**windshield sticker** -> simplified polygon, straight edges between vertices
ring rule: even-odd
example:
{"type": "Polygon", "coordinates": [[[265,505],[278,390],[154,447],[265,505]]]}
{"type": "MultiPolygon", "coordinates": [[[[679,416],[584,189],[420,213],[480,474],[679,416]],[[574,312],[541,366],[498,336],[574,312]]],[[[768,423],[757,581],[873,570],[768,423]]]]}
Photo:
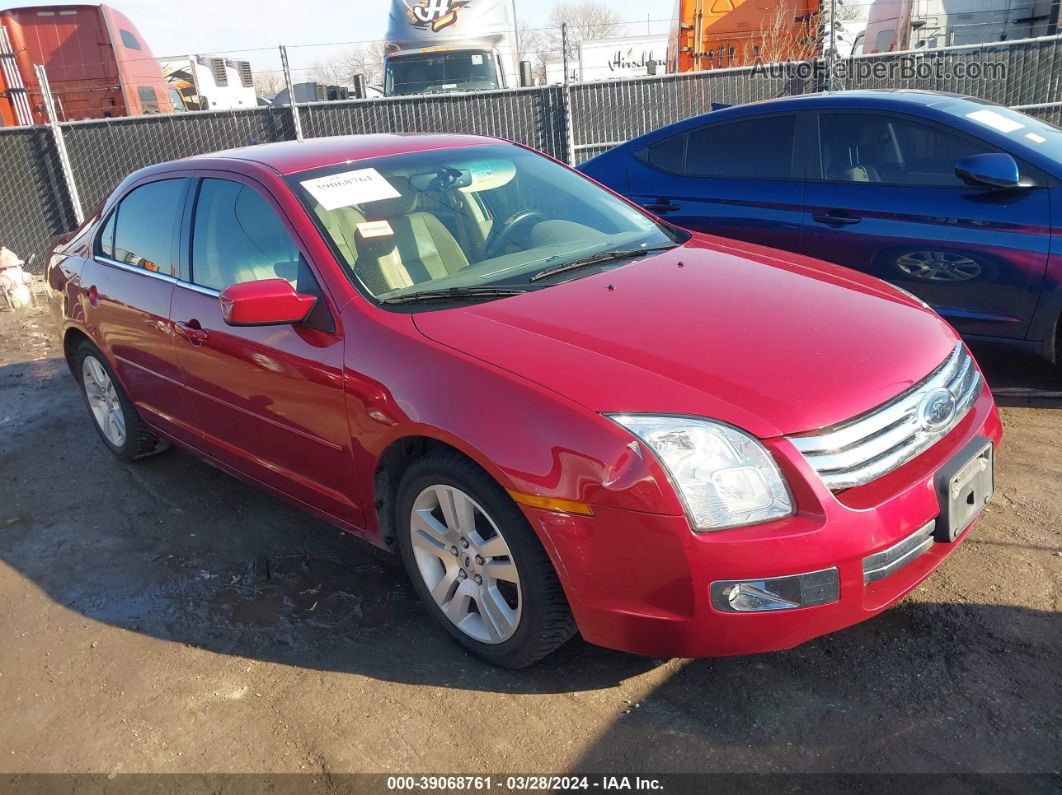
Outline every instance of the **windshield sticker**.
{"type": "Polygon", "coordinates": [[[1024,125],[995,111],[987,109],[983,109],[966,114],[966,117],[1004,133],[1010,133],[1020,129],[1024,128],[1024,125]]]}
{"type": "Polygon", "coordinates": [[[1045,137],[1035,133],[1029,132],[1024,137],[1029,140],[1037,144],[1041,144],[1047,141],[1045,137]]]}
{"type": "Polygon", "coordinates": [[[358,233],[364,238],[370,238],[391,236],[395,233],[388,221],[384,220],[359,223],[356,226],[358,233]]]}
{"type": "Polygon", "coordinates": [[[324,177],[304,181],[300,184],[321,204],[323,208],[330,211],[345,207],[400,197],[400,193],[374,168],[358,169],[324,177]]]}
{"type": "Polygon", "coordinates": [[[464,193],[472,193],[491,190],[504,186],[514,179],[516,175],[516,167],[512,161],[502,160],[491,160],[455,165],[457,169],[468,170],[470,183],[458,189],[464,193]]]}
{"type": "Polygon", "coordinates": [[[471,57],[471,63],[474,65],[482,65],[483,61],[483,56],[479,54],[473,54],[471,57]]]}

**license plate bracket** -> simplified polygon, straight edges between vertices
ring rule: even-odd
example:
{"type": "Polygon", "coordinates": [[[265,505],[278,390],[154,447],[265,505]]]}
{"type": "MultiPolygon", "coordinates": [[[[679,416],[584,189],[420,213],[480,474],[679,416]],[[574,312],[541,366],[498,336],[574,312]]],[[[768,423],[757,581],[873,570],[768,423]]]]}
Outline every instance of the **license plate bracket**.
{"type": "Polygon", "coordinates": [[[940,505],[940,513],[935,523],[934,537],[937,542],[951,543],[966,529],[981,512],[992,497],[994,490],[994,447],[991,440],[982,435],[973,439],[938,472],[934,481],[940,505]]]}

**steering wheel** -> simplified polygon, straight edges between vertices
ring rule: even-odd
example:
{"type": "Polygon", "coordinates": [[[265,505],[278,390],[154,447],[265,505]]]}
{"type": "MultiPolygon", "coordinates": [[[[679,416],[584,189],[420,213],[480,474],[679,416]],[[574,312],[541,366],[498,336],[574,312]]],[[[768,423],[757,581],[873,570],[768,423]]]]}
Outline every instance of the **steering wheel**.
{"type": "Polygon", "coordinates": [[[501,228],[495,227],[490,234],[490,238],[485,247],[486,258],[498,257],[505,244],[515,244],[516,230],[532,222],[538,223],[547,219],[540,211],[528,209],[516,212],[501,224],[501,228]]]}

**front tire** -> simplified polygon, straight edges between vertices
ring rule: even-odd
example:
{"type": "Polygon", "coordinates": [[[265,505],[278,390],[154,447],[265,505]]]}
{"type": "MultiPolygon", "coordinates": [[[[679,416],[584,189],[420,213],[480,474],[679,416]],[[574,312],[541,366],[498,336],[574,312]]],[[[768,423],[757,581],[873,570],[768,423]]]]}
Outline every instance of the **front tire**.
{"type": "Polygon", "coordinates": [[[118,379],[104,357],[96,347],[87,342],[82,342],[75,351],[72,363],[92,422],[102,441],[117,458],[124,461],[131,461],[150,455],[163,449],[165,445],[147,429],[118,379]]]}
{"type": "Polygon", "coordinates": [[[491,663],[510,668],[523,668],[550,654],[576,633],[575,623],[553,566],[522,512],[496,481],[469,459],[453,451],[435,451],[412,464],[399,485],[397,504],[398,540],[400,552],[415,591],[435,620],[464,648],[491,663]]]}

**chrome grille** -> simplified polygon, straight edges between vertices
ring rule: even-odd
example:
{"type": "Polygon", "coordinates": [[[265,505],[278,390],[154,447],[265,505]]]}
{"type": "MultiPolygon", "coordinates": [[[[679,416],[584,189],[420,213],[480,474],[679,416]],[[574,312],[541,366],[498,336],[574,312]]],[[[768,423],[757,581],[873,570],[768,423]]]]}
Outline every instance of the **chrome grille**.
{"type": "Polygon", "coordinates": [[[953,429],[962,419],[976,400],[982,388],[982,377],[965,347],[960,341],[942,365],[922,381],[893,400],[856,418],[811,434],[790,437],[790,441],[800,450],[830,489],[837,490],[866,484],[894,470],[927,449],[953,429]],[[936,426],[926,423],[921,415],[923,400],[933,393],[947,389],[956,403],[949,419],[936,426]]]}

